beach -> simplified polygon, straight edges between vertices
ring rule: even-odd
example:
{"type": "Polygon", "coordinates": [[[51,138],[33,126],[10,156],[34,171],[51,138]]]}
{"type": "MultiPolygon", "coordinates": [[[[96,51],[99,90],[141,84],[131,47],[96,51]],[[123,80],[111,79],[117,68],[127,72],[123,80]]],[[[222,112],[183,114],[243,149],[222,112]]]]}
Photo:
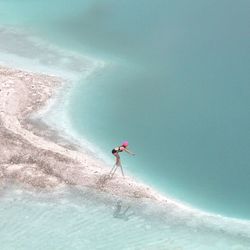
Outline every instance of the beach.
{"type": "Polygon", "coordinates": [[[211,3],[192,1],[188,5],[158,0],[154,3],[127,1],[123,3],[111,0],[105,0],[101,3],[91,0],[70,2],[66,0],[21,2],[16,0],[10,2],[0,1],[1,10],[0,25],[0,213],[1,220],[0,239],[1,250],[26,249],[51,250],[77,249],[95,250],[250,250],[249,191],[249,86],[246,50],[250,40],[246,33],[246,20],[249,16],[244,3],[227,2],[211,3]],[[121,152],[124,178],[119,168],[113,178],[108,175],[116,160],[110,150],[124,140],[129,140],[129,150],[136,153],[135,158],[121,152]],[[233,6],[232,11],[228,11],[228,5],[233,6]]]}
{"type": "Polygon", "coordinates": [[[53,133],[47,128],[42,128],[29,121],[29,116],[45,105],[49,98],[64,84],[64,80],[59,78],[40,74],[27,72],[16,69],[1,67],[1,99],[0,107],[1,111],[1,137],[2,145],[0,154],[1,164],[1,183],[8,179],[27,185],[40,188],[50,188],[68,184],[73,185],[80,185],[93,188],[116,195],[138,199],[147,198],[153,201],[167,201],[163,198],[160,198],[148,187],[135,182],[132,178],[128,176],[124,178],[118,174],[112,179],[108,178],[110,167],[101,160],[93,157],[93,155],[88,155],[87,151],[82,148],[79,150],[73,150],[70,145],[60,145],[50,139],[48,133],[53,133]]]}
{"type": "MultiPolygon", "coordinates": [[[[227,227],[228,223],[236,223],[237,227],[242,227],[242,235],[248,236],[249,226],[248,222],[231,219],[225,219],[219,216],[206,213],[170,199],[160,194],[150,187],[145,184],[139,182],[129,175],[124,178],[117,172],[112,180],[107,176],[111,168],[101,159],[95,157],[94,153],[89,153],[89,150],[73,144],[66,140],[57,140],[60,135],[52,136],[56,132],[45,125],[40,124],[30,120],[30,116],[46,105],[56,92],[67,83],[62,78],[5,67],[1,67],[0,72],[0,100],[1,128],[0,133],[2,145],[0,153],[1,168],[0,169],[1,190],[8,190],[9,185],[19,185],[22,189],[37,192],[42,190],[48,193],[52,193],[59,190],[63,190],[67,187],[87,188],[93,192],[106,195],[111,202],[117,199],[126,201],[137,206],[142,206],[140,213],[144,214],[149,214],[162,217],[168,216],[178,224],[184,222],[189,224],[202,217],[203,218],[198,224],[202,223],[204,228],[211,229],[215,223],[221,228],[227,227]],[[203,223],[204,219],[206,222],[205,226],[203,223]]],[[[227,233],[234,235],[235,231],[233,228],[227,233]]],[[[192,226],[197,227],[196,221],[192,226]]]]}

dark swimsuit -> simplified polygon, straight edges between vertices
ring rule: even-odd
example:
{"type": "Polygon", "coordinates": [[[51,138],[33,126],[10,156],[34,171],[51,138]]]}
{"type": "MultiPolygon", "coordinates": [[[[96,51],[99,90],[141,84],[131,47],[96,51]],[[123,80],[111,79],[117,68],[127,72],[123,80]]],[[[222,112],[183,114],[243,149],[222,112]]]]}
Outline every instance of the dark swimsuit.
{"type": "Polygon", "coordinates": [[[119,145],[118,150],[114,149],[112,150],[112,154],[119,153],[117,152],[122,152],[124,151],[119,148],[123,147],[126,148],[124,146],[120,146],[119,145]]]}

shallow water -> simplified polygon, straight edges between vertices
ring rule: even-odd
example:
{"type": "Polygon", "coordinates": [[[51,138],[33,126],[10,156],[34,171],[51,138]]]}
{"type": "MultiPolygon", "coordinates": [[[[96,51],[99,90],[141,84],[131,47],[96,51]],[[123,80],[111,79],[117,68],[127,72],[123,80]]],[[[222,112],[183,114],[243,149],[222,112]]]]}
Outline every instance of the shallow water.
{"type": "Polygon", "coordinates": [[[120,201],[121,207],[120,218],[117,214],[117,198],[106,197],[104,194],[96,194],[92,191],[88,190],[81,190],[76,188],[69,190],[63,190],[52,193],[35,193],[24,191],[15,187],[12,188],[8,187],[8,191],[2,191],[1,196],[1,204],[0,208],[1,224],[0,234],[1,240],[1,249],[7,250],[12,249],[54,249],[88,249],[92,250],[97,249],[126,249],[175,250],[180,249],[191,250],[195,249],[204,250],[212,249],[245,250],[249,249],[250,238],[235,234],[218,225],[211,229],[194,218],[189,219],[174,215],[174,211],[164,214],[160,208],[152,207],[146,202],[143,204],[139,204],[124,200],[120,201]],[[128,209],[124,216],[121,214],[128,209]]]}
{"type": "MultiPolygon", "coordinates": [[[[123,157],[125,170],[161,191],[201,209],[227,216],[250,219],[249,178],[249,92],[249,74],[247,67],[249,56],[247,25],[249,18],[247,14],[248,1],[194,1],[187,3],[183,1],[135,1],[79,1],[34,1],[0,0],[0,24],[8,28],[6,32],[1,29],[0,61],[35,70],[69,77],[81,75],[85,77],[67,96],[67,100],[53,108],[48,119],[55,118],[51,122],[81,139],[86,139],[102,151],[107,158],[113,146],[125,139],[129,140],[131,147],[137,154],[135,158],[123,157]],[[85,78],[93,69],[97,69],[94,73],[85,78]],[[7,25],[12,25],[11,33],[7,25]],[[53,45],[61,46],[60,50],[53,45]]],[[[112,217],[112,208],[103,201],[97,204],[91,200],[84,207],[77,195],[68,195],[61,206],[61,199],[44,200],[43,196],[38,199],[15,191],[6,195],[0,207],[0,215],[5,224],[0,233],[7,249],[13,249],[20,241],[20,249],[38,248],[46,243],[52,249],[66,249],[72,246],[76,249],[115,249],[120,244],[129,246],[120,249],[249,249],[249,220],[242,223],[222,217],[205,216],[199,213],[190,214],[186,211],[170,210],[163,216],[166,220],[142,216],[136,209],[137,214],[127,221],[112,217]],[[17,238],[14,242],[9,238],[13,235],[17,238]],[[51,236],[54,242],[47,243],[51,236]],[[15,218],[15,223],[8,222],[15,218]],[[50,227],[51,220],[54,224],[50,227]]],[[[151,208],[147,214],[157,213],[157,208],[151,208]]]]}
{"type": "Polygon", "coordinates": [[[125,139],[129,140],[132,149],[137,153],[137,157],[132,159],[124,156],[124,161],[129,171],[162,191],[200,208],[232,217],[250,218],[249,178],[250,174],[249,161],[250,163],[249,104],[249,71],[247,67],[249,59],[249,38],[246,25],[248,19],[245,9],[249,6],[246,1],[208,1],[192,1],[187,4],[183,1],[157,1],[153,3],[147,1],[145,5],[141,1],[134,3],[128,1],[117,4],[110,0],[103,3],[93,5],[103,14],[95,18],[93,7],[75,23],[82,24],[80,35],[72,29],[71,36],[75,35],[93,49],[110,54],[111,62],[100,72],[94,75],[73,91],[69,114],[73,126],[82,136],[86,137],[108,153],[115,146],[125,139]]]}

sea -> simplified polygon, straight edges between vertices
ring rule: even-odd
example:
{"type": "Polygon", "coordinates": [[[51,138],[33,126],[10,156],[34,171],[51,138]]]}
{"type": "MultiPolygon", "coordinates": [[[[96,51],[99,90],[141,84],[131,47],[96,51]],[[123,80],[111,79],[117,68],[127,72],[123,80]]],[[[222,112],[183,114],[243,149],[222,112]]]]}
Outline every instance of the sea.
{"type": "Polygon", "coordinates": [[[107,197],[98,198],[100,194],[89,195],[90,190],[75,191],[70,188],[59,194],[40,194],[35,196],[15,186],[5,190],[0,207],[0,215],[3,225],[0,230],[1,249],[158,249],[192,249],[250,250],[250,72],[249,68],[250,56],[249,14],[250,2],[246,0],[209,0],[175,0],[136,0],[42,0],[0,0],[0,64],[61,76],[68,79],[72,84],[59,93],[57,99],[44,111],[43,120],[60,131],[66,137],[78,141],[112,166],[114,159],[110,151],[125,140],[129,140],[129,149],[137,155],[133,156],[122,153],[121,158],[125,173],[134,176],[138,181],[148,184],[160,193],[196,211],[167,209],[165,213],[150,205],[131,204],[127,201],[122,201],[122,208],[131,212],[131,216],[113,216],[121,201],[107,197]]]}

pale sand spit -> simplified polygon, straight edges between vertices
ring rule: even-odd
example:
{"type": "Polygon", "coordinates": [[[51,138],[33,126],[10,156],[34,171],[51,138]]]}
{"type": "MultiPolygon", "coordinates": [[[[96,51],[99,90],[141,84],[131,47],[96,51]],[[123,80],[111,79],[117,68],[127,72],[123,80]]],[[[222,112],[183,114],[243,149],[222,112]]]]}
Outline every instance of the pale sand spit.
{"type": "Polygon", "coordinates": [[[84,148],[64,146],[49,138],[47,128],[42,126],[35,126],[30,122],[29,118],[31,114],[39,110],[53,95],[57,89],[65,84],[64,80],[57,77],[34,73],[26,72],[20,70],[0,67],[0,138],[1,142],[0,153],[0,182],[2,186],[9,180],[24,184],[24,185],[39,188],[53,188],[65,185],[78,185],[92,188],[122,197],[141,199],[139,198],[148,199],[157,202],[166,202],[165,198],[146,185],[137,182],[131,177],[123,177],[118,174],[111,180],[108,176],[110,168],[106,163],[90,154],[84,148]]]}

